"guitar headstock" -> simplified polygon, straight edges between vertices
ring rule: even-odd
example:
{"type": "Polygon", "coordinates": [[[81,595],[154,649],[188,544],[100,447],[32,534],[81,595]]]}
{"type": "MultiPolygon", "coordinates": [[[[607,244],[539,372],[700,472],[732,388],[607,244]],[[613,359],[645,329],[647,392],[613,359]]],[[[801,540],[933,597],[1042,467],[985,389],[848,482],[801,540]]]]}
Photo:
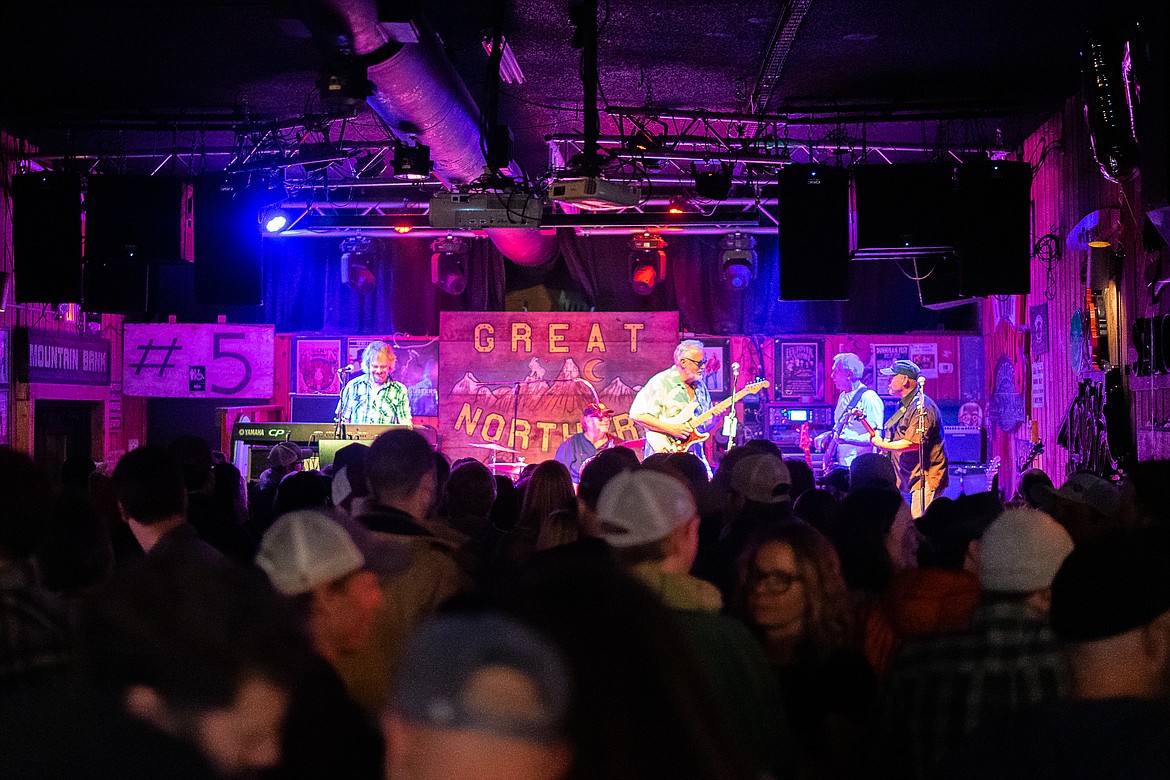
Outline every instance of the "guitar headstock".
{"type": "Polygon", "coordinates": [[[766,380],[758,379],[756,381],[746,385],[743,391],[745,395],[757,393],[761,390],[768,388],[770,386],[770,382],[766,380]]]}

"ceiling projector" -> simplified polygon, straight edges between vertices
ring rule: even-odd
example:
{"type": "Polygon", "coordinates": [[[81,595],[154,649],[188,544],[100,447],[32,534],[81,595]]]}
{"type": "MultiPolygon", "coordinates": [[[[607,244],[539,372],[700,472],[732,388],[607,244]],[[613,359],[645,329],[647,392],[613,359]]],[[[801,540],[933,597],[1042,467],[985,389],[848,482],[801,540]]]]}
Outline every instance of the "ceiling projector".
{"type": "Polygon", "coordinates": [[[640,186],[613,182],[596,177],[581,177],[577,178],[556,179],[549,185],[549,196],[552,200],[571,204],[579,208],[589,210],[603,210],[634,206],[644,201],[640,186]]]}

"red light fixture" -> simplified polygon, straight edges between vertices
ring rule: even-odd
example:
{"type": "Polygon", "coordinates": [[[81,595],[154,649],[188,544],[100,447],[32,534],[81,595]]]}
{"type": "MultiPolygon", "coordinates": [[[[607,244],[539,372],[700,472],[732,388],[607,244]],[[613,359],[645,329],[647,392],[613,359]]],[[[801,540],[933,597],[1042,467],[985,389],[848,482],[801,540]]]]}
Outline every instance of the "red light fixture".
{"type": "Polygon", "coordinates": [[[665,249],[667,244],[660,235],[647,231],[631,237],[632,250],[629,256],[630,268],[630,282],[635,292],[640,295],[649,295],[656,286],[665,279],[666,271],[665,249]]]}

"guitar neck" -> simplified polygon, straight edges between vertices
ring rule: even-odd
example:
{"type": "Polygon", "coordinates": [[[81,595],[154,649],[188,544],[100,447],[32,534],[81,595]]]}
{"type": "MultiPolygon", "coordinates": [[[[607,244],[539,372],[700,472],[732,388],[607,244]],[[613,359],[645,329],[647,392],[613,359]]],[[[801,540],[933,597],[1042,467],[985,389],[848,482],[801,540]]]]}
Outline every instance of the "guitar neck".
{"type": "Polygon", "coordinates": [[[691,424],[695,427],[701,425],[730,407],[736,403],[741,399],[752,392],[749,388],[744,388],[728,398],[716,404],[706,411],[694,417],[691,424]]]}

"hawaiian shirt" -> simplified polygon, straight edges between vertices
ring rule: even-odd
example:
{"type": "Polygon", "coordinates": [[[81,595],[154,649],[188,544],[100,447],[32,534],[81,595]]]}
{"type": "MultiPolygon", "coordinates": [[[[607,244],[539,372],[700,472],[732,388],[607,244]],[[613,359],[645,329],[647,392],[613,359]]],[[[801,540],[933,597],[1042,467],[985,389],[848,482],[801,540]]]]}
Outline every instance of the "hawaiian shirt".
{"type": "Polygon", "coordinates": [[[337,409],[338,418],[342,423],[382,425],[401,424],[408,425],[413,423],[407,390],[403,384],[390,379],[380,387],[375,387],[366,373],[348,383],[343,390],[337,409]]]}
{"type": "MultiPolygon", "coordinates": [[[[640,414],[647,414],[662,419],[672,419],[681,413],[692,401],[687,392],[687,386],[676,365],[671,367],[651,377],[635,396],[629,411],[630,418],[640,414]]],[[[701,381],[692,386],[698,406],[696,414],[701,414],[711,408],[712,401],[705,383],[701,381]]],[[[717,424],[717,420],[713,419],[698,428],[702,432],[707,432],[717,424]]],[[[706,462],[700,445],[694,445],[691,450],[706,462]]],[[[645,452],[648,456],[654,452],[648,442],[645,452]]]]}

